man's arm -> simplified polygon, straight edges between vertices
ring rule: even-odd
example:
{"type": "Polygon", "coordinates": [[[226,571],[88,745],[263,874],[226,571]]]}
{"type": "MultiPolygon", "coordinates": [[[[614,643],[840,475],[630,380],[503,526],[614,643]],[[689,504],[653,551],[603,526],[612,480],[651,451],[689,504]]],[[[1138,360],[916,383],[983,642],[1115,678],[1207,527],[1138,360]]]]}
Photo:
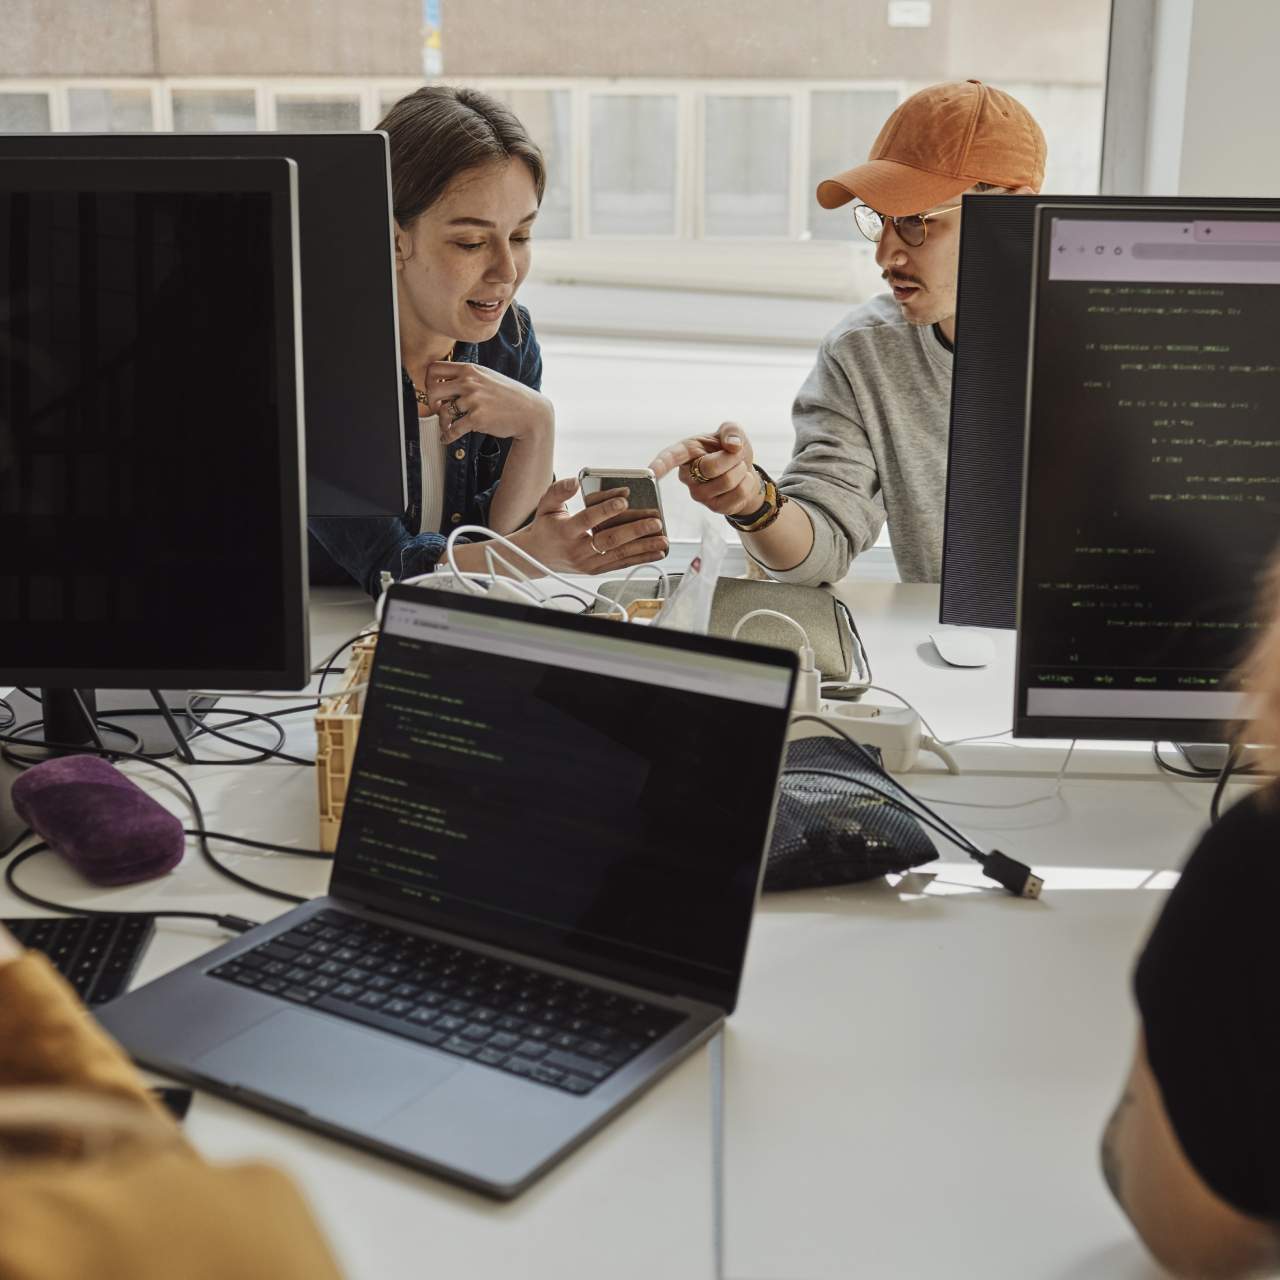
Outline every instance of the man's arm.
{"type": "Polygon", "coordinates": [[[1101,1154],[1103,1172],[1110,1189],[1155,1258],[1177,1276],[1209,1280],[1240,1280],[1274,1274],[1280,1263],[1280,1232],[1275,1225],[1239,1212],[1216,1195],[1197,1174],[1181,1148],[1147,1057],[1144,1037],[1140,1036],[1128,1082],[1103,1136],[1101,1154]]]}
{"type": "MultiPolygon", "coordinates": [[[[688,438],[661,452],[649,466],[659,480],[671,470],[680,468],[680,477],[698,502],[720,515],[742,517],[760,510],[766,502],[766,487],[754,468],[753,449],[744,432],[735,423],[724,423],[713,436],[688,438]],[[699,480],[689,473],[689,463],[697,460],[699,480]]],[[[744,546],[752,557],[767,568],[783,572],[798,566],[807,558],[814,544],[813,525],[804,508],[788,501],[768,527],[755,534],[741,533],[744,546]]]]}

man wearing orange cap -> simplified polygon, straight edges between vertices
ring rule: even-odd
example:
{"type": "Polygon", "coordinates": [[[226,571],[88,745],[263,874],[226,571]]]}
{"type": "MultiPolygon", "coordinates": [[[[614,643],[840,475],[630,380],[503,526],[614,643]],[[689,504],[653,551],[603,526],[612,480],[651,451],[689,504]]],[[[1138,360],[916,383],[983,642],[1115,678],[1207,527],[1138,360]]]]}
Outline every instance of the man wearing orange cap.
{"type": "Polygon", "coordinates": [[[827,209],[858,200],[853,213],[859,230],[877,244],[876,261],[892,291],[857,307],[825,337],[813,370],[793,403],[796,448],[776,484],[755,462],[751,444],[739,426],[726,422],[713,435],[689,438],[663,451],[651,465],[659,477],[675,468],[695,499],[736,526],[750,555],[778,580],[808,585],[839,581],[859,553],[874,544],[887,517],[900,578],[913,583],[940,580],[958,263],[961,197],[967,193],[1036,194],[1043,180],[1046,145],[1041,129],[1022,105],[1008,95],[972,80],[925,89],[903,102],[884,125],[867,162],[820,184],[816,198],[827,209]]]}

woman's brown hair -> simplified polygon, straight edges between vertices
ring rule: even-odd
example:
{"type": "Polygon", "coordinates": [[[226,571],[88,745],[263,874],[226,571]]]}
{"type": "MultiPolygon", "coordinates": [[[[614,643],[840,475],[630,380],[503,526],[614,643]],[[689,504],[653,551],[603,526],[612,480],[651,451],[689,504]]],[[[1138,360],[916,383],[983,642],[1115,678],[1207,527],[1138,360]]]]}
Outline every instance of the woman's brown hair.
{"type": "Polygon", "coordinates": [[[514,113],[502,103],[479,90],[444,86],[426,86],[396,101],[376,127],[389,134],[394,216],[403,229],[440,200],[451,182],[461,174],[492,164],[505,164],[516,158],[528,166],[540,204],[546,186],[546,167],[542,153],[514,113]]]}

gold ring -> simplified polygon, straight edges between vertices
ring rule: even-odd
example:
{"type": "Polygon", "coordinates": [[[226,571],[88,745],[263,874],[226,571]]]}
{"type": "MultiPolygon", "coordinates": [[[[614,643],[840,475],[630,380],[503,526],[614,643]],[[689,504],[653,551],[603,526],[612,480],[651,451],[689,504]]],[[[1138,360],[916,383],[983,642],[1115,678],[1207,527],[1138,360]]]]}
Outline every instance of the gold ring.
{"type": "Polygon", "coordinates": [[[688,464],[691,477],[698,483],[708,483],[712,478],[702,474],[700,467],[700,458],[695,458],[688,464]]]}
{"type": "Polygon", "coordinates": [[[606,551],[602,551],[594,544],[594,538],[592,535],[589,540],[593,550],[599,555],[605,555],[606,551]]]}

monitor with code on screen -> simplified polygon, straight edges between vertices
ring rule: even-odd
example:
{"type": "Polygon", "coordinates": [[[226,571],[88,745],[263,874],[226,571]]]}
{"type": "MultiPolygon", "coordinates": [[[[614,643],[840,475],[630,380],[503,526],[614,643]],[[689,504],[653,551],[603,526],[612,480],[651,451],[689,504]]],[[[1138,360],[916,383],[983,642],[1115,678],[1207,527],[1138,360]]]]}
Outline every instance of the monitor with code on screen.
{"type": "Polygon", "coordinates": [[[1039,214],[1028,406],[1015,720],[1017,736],[1227,741],[1230,723],[1244,714],[1245,696],[1231,676],[1255,632],[1258,578],[1280,539],[1280,214],[1256,209],[1223,210],[1044,207],[1039,214]]]}

